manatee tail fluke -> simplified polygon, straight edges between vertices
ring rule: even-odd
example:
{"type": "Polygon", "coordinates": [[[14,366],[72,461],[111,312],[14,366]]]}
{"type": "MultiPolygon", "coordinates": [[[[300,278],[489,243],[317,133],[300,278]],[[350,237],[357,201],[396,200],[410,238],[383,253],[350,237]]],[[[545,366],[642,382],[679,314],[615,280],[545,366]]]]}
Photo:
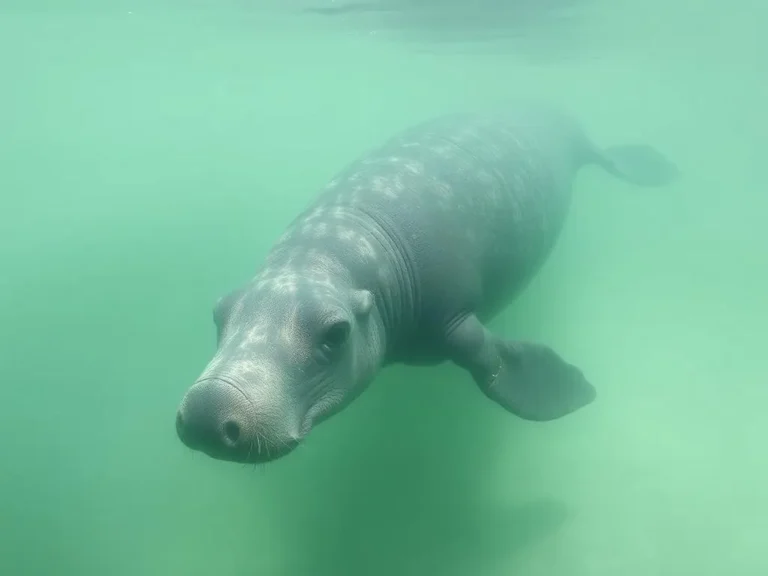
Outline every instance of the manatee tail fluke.
{"type": "Polygon", "coordinates": [[[676,180],[680,175],[678,167],[661,153],[651,146],[642,145],[623,145],[608,147],[598,153],[598,163],[607,171],[618,178],[641,187],[656,187],[666,185],[676,180]]]}

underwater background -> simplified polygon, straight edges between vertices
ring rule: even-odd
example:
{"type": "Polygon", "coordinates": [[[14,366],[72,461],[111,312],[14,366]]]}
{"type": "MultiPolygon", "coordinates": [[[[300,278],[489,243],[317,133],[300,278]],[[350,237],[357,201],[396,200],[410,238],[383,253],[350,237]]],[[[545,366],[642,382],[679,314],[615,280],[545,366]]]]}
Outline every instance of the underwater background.
{"type": "Polygon", "coordinates": [[[768,574],[767,350],[768,262],[766,166],[768,115],[767,4],[756,1],[572,0],[459,3],[396,0],[339,12],[330,0],[135,0],[0,0],[0,574],[11,576],[252,576],[504,576],[759,576],[768,574]],[[177,403],[213,354],[216,339],[210,310],[217,298],[249,278],[289,221],[342,166],[406,126],[438,114],[502,104],[518,97],[539,97],[572,109],[599,145],[647,141],[675,160],[684,176],[674,187],[635,189],[594,168],[580,172],[569,220],[548,263],[522,296],[491,327],[502,335],[545,342],[581,368],[599,392],[596,403],[561,420],[538,424],[516,419],[485,398],[457,367],[386,369],[350,408],[315,429],[297,452],[261,468],[218,462],[185,449],[173,428],[177,403]]]}

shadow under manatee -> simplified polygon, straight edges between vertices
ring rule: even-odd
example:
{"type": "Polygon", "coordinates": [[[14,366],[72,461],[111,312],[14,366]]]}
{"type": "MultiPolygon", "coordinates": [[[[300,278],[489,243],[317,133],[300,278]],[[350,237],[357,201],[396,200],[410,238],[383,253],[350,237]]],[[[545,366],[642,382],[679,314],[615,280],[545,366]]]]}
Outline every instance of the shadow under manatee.
{"type": "MultiPolygon", "coordinates": [[[[341,413],[314,429],[298,451],[269,469],[275,488],[269,514],[274,514],[274,542],[283,542],[280,576],[479,576],[503,573],[525,563],[531,547],[555,537],[572,510],[555,492],[539,488],[540,470],[551,452],[552,435],[538,442],[535,430],[555,424],[529,422],[515,417],[487,399],[477,388],[468,373],[449,363],[423,369],[395,365],[382,371],[368,390],[341,413]]],[[[563,284],[580,266],[568,267],[568,261],[583,262],[583,257],[570,250],[557,250],[538,277],[505,313],[488,325],[490,330],[505,337],[530,339],[552,345],[578,365],[577,345],[561,351],[567,332],[569,300],[562,297],[563,284]]],[[[258,496],[252,501],[255,512],[260,508],[258,496]]]]}
{"type": "Polygon", "coordinates": [[[510,564],[515,554],[536,542],[553,535],[569,514],[565,504],[538,493],[531,499],[531,484],[526,482],[526,468],[537,447],[519,444],[514,457],[519,470],[501,496],[483,488],[503,441],[504,453],[509,453],[509,429],[524,425],[489,403],[459,369],[448,366],[427,369],[393,368],[383,372],[371,389],[341,415],[317,428],[300,453],[280,470],[278,538],[297,550],[288,557],[284,573],[293,576],[334,576],[357,575],[375,576],[439,574],[443,576],[462,576],[489,573],[496,564],[510,564]]]}
{"type": "Polygon", "coordinates": [[[413,559],[426,568],[440,569],[440,574],[471,575],[497,564],[510,561],[511,557],[528,547],[553,535],[568,517],[568,508],[564,503],[556,500],[541,499],[527,502],[516,506],[487,504],[474,506],[467,502],[459,502],[456,507],[446,503],[443,513],[446,517],[418,518],[414,527],[423,538],[418,542],[418,551],[414,551],[413,559]]]}

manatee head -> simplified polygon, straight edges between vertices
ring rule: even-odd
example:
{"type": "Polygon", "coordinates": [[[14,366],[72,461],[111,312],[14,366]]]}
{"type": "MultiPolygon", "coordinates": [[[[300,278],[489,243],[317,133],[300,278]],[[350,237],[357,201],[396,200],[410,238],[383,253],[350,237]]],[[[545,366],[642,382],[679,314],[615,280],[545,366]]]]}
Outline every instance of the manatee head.
{"type": "Polygon", "coordinates": [[[186,393],[177,412],[176,423],[178,436],[185,445],[217,459],[245,463],[263,463],[282,457],[294,449],[318,423],[339,412],[364,390],[380,367],[383,354],[382,329],[371,292],[337,285],[327,279],[318,280],[295,271],[282,271],[258,277],[246,286],[220,299],[214,308],[214,319],[218,336],[216,353],[195,383],[186,393]]]}

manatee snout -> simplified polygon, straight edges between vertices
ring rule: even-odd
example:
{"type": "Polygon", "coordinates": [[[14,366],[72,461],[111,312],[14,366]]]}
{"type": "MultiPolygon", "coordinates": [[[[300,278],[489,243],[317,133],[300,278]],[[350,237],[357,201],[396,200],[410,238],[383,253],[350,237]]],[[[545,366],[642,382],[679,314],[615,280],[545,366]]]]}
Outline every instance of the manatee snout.
{"type": "Polygon", "coordinates": [[[189,448],[221,460],[244,463],[266,463],[291,453],[307,436],[315,426],[342,410],[366,388],[381,365],[384,355],[382,317],[374,313],[374,297],[368,290],[351,290],[340,282],[334,284],[325,267],[306,266],[301,273],[294,268],[262,271],[247,287],[231,292],[215,305],[213,317],[217,330],[217,350],[194,384],[186,393],[176,414],[177,437],[189,448]],[[319,274],[319,279],[304,274],[319,274]]]}
{"type": "Polygon", "coordinates": [[[272,412],[259,407],[237,386],[224,379],[211,378],[196,382],[184,396],[176,416],[176,428],[179,439],[190,449],[202,452],[213,458],[234,462],[255,463],[273,460],[290,452],[299,441],[290,435],[283,435],[277,440],[270,422],[275,416],[272,412]],[[265,430],[271,430],[272,434],[265,434],[265,430]]]}

